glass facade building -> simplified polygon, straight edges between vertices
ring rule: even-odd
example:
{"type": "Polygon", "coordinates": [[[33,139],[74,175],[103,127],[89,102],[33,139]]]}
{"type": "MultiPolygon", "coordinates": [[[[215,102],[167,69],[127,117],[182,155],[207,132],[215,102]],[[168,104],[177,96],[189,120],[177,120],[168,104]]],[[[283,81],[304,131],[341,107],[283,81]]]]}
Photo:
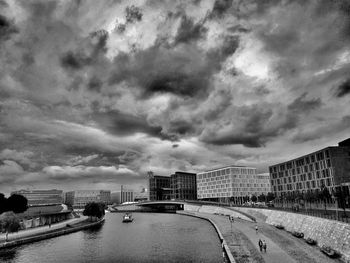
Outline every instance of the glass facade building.
{"type": "Polygon", "coordinates": [[[175,174],[172,174],[170,178],[171,197],[172,199],[191,200],[196,200],[197,198],[196,174],[192,173],[180,172],[175,172],[175,174]]]}
{"type": "Polygon", "coordinates": [[[150,174],[149,177],[149,200],[153,201],[156,200],[166,200],[171,199],[170,176],[162,176],[150,174]]]}
{"type": "Polygon", "coordinates": [[[255,195],[258,196],[262,194],[267,195],[267,193],[271,191],[269,176],[268,174],[256,174],[256,168],[239,166],[228,166],[221,168],[215,169],[197,174],[197,193],[198,199],[211,201],[228,202],[230,201],[239,204],[243,204],[243,197],[255,195]]]}
{"type": "Polygon", "coordinates": [[[350,183],[350,139],[348,139],[335,146],[331,146],[308,154],[285,162],[270,166],[269,169],[272,190],[276,196],[282,196],[294,191],[300,192],[315,191],[325,187],[330,188],[328,189],[333,191],[334,187],[350,183]]]}

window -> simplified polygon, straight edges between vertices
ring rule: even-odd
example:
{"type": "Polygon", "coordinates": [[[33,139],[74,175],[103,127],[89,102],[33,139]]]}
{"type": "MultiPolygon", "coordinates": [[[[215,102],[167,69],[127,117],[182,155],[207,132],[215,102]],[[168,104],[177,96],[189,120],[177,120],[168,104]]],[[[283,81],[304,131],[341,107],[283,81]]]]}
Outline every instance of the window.
{"type": "Polygon", "coordinates": [[[315,162],[315,156],[313,155],[311,155],[311,162],[315,162]]]}

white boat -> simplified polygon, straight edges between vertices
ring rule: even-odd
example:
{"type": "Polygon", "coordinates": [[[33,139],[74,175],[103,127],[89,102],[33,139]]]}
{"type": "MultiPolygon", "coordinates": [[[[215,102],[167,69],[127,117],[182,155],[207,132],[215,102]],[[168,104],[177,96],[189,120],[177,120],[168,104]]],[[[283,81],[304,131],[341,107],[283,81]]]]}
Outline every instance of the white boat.
{"type": "Polygon", "coordinates": [[[126,213],[123,217],[123,221],[121,222],[125,223],[128,223],[133,221],[132,215],[127,213],[127,215],[126,213]]]}

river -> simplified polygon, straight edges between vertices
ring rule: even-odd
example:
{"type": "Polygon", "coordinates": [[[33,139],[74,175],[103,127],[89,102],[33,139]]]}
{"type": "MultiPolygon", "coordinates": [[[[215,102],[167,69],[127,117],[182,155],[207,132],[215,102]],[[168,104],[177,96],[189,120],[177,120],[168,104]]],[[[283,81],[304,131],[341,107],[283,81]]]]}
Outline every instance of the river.
{"type": "Polygon", "coordinates": [[[21,246],[0,251],[0,262],[21,263],[46,262],[44,263],[61,262],[163,262],[223,262],[221,245],[218,237],[212,225],[207,221],[191,217],[174,214],[150,213],[133,213],[135,220],[131,223],[122,223],[122,213],[107,213],[105,222],[102,226],[95,229],[86,230],[21,246]]]}

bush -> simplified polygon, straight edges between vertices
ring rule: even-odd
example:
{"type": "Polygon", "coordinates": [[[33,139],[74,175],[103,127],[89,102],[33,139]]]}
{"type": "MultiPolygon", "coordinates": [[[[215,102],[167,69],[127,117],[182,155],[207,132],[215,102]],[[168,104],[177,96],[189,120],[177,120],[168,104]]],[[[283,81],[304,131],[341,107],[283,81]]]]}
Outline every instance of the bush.
{"type": "Polygon", "coordinates": [[[102,218],[105,214],[105,205],[102,203],[97,203],[93,202],[85,205],[85,210],[84,208],[83,215],[85,216],[89,216],[91,221],[92,217],[102,218]]]}

